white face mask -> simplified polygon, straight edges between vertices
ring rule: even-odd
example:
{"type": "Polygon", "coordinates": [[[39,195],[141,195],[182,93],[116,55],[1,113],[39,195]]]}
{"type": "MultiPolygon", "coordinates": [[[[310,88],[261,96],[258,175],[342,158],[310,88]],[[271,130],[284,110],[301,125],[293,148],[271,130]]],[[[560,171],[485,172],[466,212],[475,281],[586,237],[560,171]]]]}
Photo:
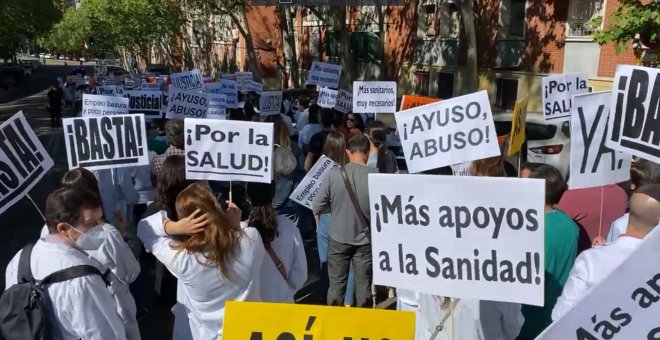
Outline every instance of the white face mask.
{"type": "Polygon", "coordinates": [[[75,242],[76,246],[83,250],[93,251],[98,250],[105,240],[107,236],[105,230],[103,229],[103,225],[98,225],[88,230],[87,232],[83,233],[74,227],[69,225],[73,229],[82,234],[75,242]]]}

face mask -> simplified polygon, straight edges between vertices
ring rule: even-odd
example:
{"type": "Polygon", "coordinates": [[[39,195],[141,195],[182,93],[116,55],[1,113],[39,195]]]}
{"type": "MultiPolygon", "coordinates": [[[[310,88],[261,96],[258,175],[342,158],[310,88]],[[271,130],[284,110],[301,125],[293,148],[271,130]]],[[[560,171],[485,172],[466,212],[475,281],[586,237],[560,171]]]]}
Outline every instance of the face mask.
{"type": "Polygon", "coordinates": [[[98,250],[104,242],[106,238],[106,233],[102,225],[96,226],[83,233],[74,227],[69,225],[72,229],[82,234],[75,242],[76,246],[81,249],[91,251],[98,250]]]}

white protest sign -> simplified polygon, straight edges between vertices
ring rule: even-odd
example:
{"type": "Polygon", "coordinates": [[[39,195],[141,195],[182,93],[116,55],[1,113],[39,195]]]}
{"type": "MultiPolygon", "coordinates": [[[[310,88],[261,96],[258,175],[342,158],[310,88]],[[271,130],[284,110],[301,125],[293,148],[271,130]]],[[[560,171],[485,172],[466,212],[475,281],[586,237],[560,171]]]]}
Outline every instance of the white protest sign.
{"type": "Polygon", "coordinates": [[[223,79],[236,80],[235,74],[233,73],[222,73],[221,75],[221,79],[223,79]]]}
{"type": "Polygon", "coordinates": [[[319,92],[317,101],[317,105],[324,108],[333,108],[335,107],[337,103],[337,98],[338,92],[339,91],[330,89],[323,87],[319,92]]]}
{"type": "Polygon", "coordinates": [[[338,88],[342,70],[341,65],[332,64],[315,61],[313,61],[307,82],[308,85],[317,85],[321,87],[338,88]]]}
{"type": "Polygon", "coordinates": [[[335,109],[341,112],[346,113],[352,112],[353,104],[353,96],[351,92],[344,90],[339,90],[337,96],[335,109]]]}
{"type": "Polygon", "coordinates": [[[238,107],[238,86],[236,81],[232,80],[225,79],[221,79],[220,82],[210,83],[204,84],[206,85],[205,90],[206,93],[223,94],[226,96],[226,107],[234,109],[238,107]]]}
{"type": "Polygon", "coordinates": [[[577,73],[573,74],[567,74],[542,77],[542,93],[544,112],[544,120],[546,124],[551,123],[555,123],[570,120],[570,115],[573,95],[588,93],[588,74],[584,73],[577,73]]]}
{"type": "Polygon", "coordinates": [[[291,194],[289,198],[295,202],[300,204],[308,209],[312,209],[312,203],[317,194],[323,180],[328,173],[340,165],[324,155],[321,156],[321,157],[314,165],[291,194]]]}
{"type": "Polygon", "coordinates": [[[149,165],[145,121],[144,114],[131,114],[127,115],[71,118],[63,119],[63,124],[69,169],[82,167],[92,170],[149,165]]]}
{"type": "Polygon", "coordinates": [[[272,179],[273,145],[273,123],[266,123],[185,118],[186,144],[185,148],[186,156],[186,178],[200,180],[239,181],[269,183],[272,179]]]}
{"type": "Polygon", "coordinates": [[[470,170],[472,163],[473,162],[465,162],[463,163],[455,164],[451,166],[452,171],[454,176],[470,176],[470,170]]]}
{"type": "Polygon", "coordinates": [[[122,96],[123,94],[123,86],[115,85],[105,85],[103,86],[96,86],[95,89],[97,95],[112,96],[122,96]]]}
{"type": "Polygon", "coordinates": [[[282,91],[267,91],[262,93],[259,99],[259,107],[260,115],[275,115],[279,114],[281,110],[282,98],[282,91]]]}
{"type": "Polygon", "coordinates": [[[92,116],[115,115],[129,114],[129,99],[127,98],[112,96],[95,95],[89,94],[83,94],[82,107],[82,116],[92,116]]]}
{"type": "Polygon", "coordinates": [[[146,91],[162,91],[163,87],[163,85],[159,83],[146,83],[148,84],[144,84],[141,86],[141,90],[146,91]]]}
{"type": "Polygon", "coordinates": [[[397,127],[400,133],[401,142],[409,172],[413,173],[500,155],[500,151],[487,92],[485,90],[479,92],[413,108],[395,113],[397,127]]]}
{"type": "Polygon", "coordinates": [[[182,118],[186,117],[193,118],[205,118],[207,114],[208,99],[206,94],[198,91],[183,91],[172,87],[168,96],[168,103],[166,117],[168,119],[182,118]]]}
{"type": "Polygon", "coordinates": [[[170,74],[170,79],[173,86],[174,87],[181,90],[187,90],[204,89],[204,84],[203,79],[199,70],[196,69],[191,71],[170,74]]]}
{"type": "Polygon", "coordinates": [[[248,91],[248,87],[250,83],[253,79],[253,75],[252,72],[237,72],[235,73],[236,81],[240,89],[240,91],[244,93],[248,91]]]}
{"type": "Polygon", "coordinates": [[[660,325],[659,321],[660,305],[660,263],[657,259],[660,246],[660,225],[646,236],[642,244],[615,270],[609,274],[606,279],[589,291],[568,313],[551,325],[536,339],[541,340],[552,340],[556,339],[569,340],[596,340],[607,339],[618,340],[647,339],[651,340],[660,339],[660,325]]]}
{"type": "Polygon", "coordinates": [[[383,82],[379,81],[355,81],[353,84],[353,102],[352,107],[354,113],[371,113],[375,112],[384,113],[396,113],[396,106],[397,84],[393,81],[387,81],[383,82]]]}
{"type": "Polygon", "coordinates": [[[162,112],[165,110],[163,92],[147,91],[135,91],[129,90],[124,92],[124,96],[128,98],[129,102],[129,114],[139,114],[141,113],[145,115],[145,119],[162,118],[162,112]]]}
{"type": "Polygon", "coordinates": [[[371,214],[373,273],[374,284],[413,290],[418,292],[449,297],[522,303],[539,306],[544,305],[544,207],[545,185],[543,180],[533,179],[415,175],[370,174],[368,179],[371,214]],[[424,188],[412,192],[410,188],[418,188],[421,182],[424,188]],[[442,192],[452,195],[437,195],[442,192]]]}
{"type": "Polygon", "coordinates": [[[11,117],[0,125],[0,170],[1,174],[0,179],[0,214],[7,210],[31,190],[55,163],[51,158],[28,123],[21,111],[11,117]]]}
{"type": "Polygon", "coordinates": [[[624,65],[617,68],[616,76],[611,101],[610,128],[606,146],[611,148],[646,159],[660,164],[660,115],[659,111],[660,91],[660,69],[624,65]]]}
{"type": "Polygon", "coordinates": [[[569,187],[575,189],[603,186],[627,181],[630,177],[630,168],[632,156],[624,153],[615,151],[605,146],[605,142],[607,138],[608,117],[610,110],[611,91],[607,91],[574,96],[570,122],[571,134],[570,166],[569,187]]]}
{"type": "Polygon", "coordinates": [[[262,83],[254,81],[250,81],[247,86],[247,92],[252,91],[259,95],[262,94],[264,85],[262,83]]]}
{"type": "Polygon", "coordinates": [[[225,119],[226,115],[226,95],[222,94],[207,94],[208,102],[207,114],[206,118],[211,119],[225,119]]]}

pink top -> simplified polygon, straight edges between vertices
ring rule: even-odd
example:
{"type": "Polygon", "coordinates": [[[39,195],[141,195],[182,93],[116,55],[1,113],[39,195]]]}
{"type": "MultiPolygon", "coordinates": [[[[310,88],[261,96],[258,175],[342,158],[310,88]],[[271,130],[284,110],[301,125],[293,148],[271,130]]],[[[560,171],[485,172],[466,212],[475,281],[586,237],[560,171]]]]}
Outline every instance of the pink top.
{"type": "Polygon", "coordinates": [[[558,208],[563,211],[580,224],[585,229],[589,236],[591,241],[598,235],[600,226],[600,236],[606,237],[612,224],[612,222],[626,213],[628,197],[625,191],[619,185],[609,185],[602,187],[598,187],[579,189],[572,189],[565,192],[559,203],[558,208]],[[602,216],[601,213],[601,202],[602,204],[602,216]]]}

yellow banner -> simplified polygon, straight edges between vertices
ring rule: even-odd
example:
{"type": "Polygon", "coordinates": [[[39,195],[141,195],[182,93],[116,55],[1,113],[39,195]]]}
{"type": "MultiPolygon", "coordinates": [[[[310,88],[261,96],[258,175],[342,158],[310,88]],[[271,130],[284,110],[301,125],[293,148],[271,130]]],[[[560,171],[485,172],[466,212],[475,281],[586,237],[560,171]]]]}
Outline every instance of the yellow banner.
{"type": "Polygon", "coordinates": [[[400,111],[436,102],[441,101],[441,99],[422,96],[418,96],[404,95],[401,102],[400,111]]]}
{"type": "Polygon", "coordinates": [[[315,340],[344,340],[349,339],[358,340],[362,339],[379,340],[383,339],[400,340],[414,340],[415,317],[414,313],[388,310],[291,304],[228,301],[226,305],[223,332],[223,339],[237,340],[273,340],[282,339],[315,340]]]}
{"type": "Polygon", "coordinates": [[[514,107],[512,118],[512,124],[510,136],[511,136],[509,143],[508,154],[510,156],[521,151],[522,145],[524,144],[526,137],[525,129],[526,125],[526,120],[528,101],[528,96],[522,100],[517,102],[514,107]]]}

